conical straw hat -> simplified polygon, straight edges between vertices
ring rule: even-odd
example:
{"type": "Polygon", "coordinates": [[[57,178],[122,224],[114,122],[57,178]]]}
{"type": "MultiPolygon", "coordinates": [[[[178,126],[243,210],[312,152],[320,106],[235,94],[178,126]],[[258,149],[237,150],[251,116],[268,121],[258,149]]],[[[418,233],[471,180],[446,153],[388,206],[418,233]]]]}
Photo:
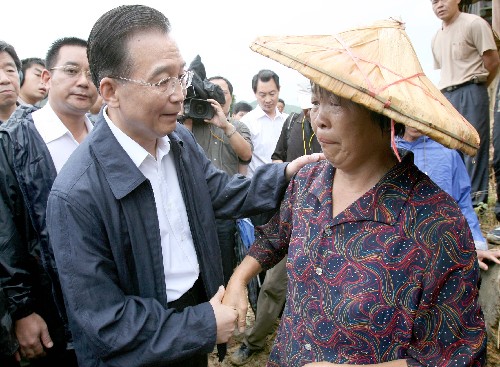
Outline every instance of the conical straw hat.
{"type": "Polygon", "coordinates": [[[257,38],[251,45],[251,49],[284,65],[296,70],[315,83],[337,95],[353,101],[405,125],[413,127],[449,148],[458,149],[471,156],[476,154],[480,140],[477,132],[472,126],[451,104],[424,74],[413,47],[404,29],[404,24],[393,19],[376,22],[372,25],[342,32],[336,35],[280,36],[266,36],[257,38]]]}

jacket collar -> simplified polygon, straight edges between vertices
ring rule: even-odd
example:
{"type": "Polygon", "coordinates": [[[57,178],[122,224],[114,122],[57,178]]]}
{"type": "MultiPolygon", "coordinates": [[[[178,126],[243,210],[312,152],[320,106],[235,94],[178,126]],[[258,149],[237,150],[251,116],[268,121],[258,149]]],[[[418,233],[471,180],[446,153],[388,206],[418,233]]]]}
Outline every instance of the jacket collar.
{"type": "MultiPolygon", "coordinates": [[[[116,199],[120,200],[129,194],[146,180],[145,176],[143,175],[132,160],[119,143],[111,131],[102,114],[101,113],[89,138],[90,151],[95,155],[97,161],[102,168],[104,174],[116,199]]],[[[182,145],[182,142],[175,131],[168,136],[172,144],[182,145]]]]}

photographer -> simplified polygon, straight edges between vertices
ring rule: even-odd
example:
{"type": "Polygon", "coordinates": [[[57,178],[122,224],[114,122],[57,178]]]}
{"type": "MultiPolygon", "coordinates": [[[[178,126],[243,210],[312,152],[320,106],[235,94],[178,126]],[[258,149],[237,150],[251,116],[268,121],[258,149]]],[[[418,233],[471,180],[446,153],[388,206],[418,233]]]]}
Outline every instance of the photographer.
{"type": "MultiPolygon", "coordinates": [[[[216,99],[209,98],[205,101],[210,104],[211,109],[214,114],[210,119],[193,118],[185,115],[180,119],[184,120],[184,125],[191,129],[198,142],[203,148],[209,158],[216,167],[230,174],[240,173],[246,175],[249,162],[251,161],[253,148],[250,131],[244,123],[233,119],[229,119],[229,112],[232,99],[232,93],[233,89],[231,83],[223,77],[217,76],[209,79],[210,82],[220,87],[224,95],[225,103],[219,103],[216,99]]],[[[206,107],[200,107],[197,105],[197,112],[205,111],[206,107]]],[[[210,115],[211,112],[202,112],[210,115]]]]}
{"type": "Polygon", "coordinates": [[[184,101],[182,114],[179,118],[193,133],[204,150],[216,167],[230,174],[239,173],[245,175],[252,157],[253,147],[250,131],[246,125],[236,120],[229,120],[229,112],[233,97],[233,86],[227,79],[218,75],[207,80],[204,66],[198,54],[188,68],[194,73],[184,101]]]}
{"type": "MultiPolygon", "coordinates": [[[[188,91],[183,107],[184,114],[181,118],[186,126],[192,131],[197,141],[215,166],[231,175],[238,173],[245,174],[252,155],[253,148],[249,129],[244,123],[228,119],[230,106],[232,101],[233,88],[231,84],[225,77],[217,76],[205,80],[205,70],[198,55],[188,69],[194,71],[192,86],[188,91]],[[210,97],[205,100],[197,97],[210,97]],[[218,98],[220,102],[213,98],[218,98]]],[[[236,225],[235,220],[217,219],[217,233],[223,261],[224,282],[226,285],[236,265],[235,246],[235,239],[236,225]]]]}

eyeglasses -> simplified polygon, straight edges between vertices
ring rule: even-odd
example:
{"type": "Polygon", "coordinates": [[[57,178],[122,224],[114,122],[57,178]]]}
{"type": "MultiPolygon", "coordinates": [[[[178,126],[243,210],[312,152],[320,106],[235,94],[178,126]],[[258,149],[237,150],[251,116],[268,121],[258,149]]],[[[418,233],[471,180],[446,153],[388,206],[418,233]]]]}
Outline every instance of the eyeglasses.
{"type": "Polygon", "coordinates": [[[63,65],[61,66],[57,66],[50,69],[51,71],[54,70],[62,70],[67,77],[73,78],[78,77],[81,73],[89,80],[91,80],[91,74],[90,70],[81,68],[81,67],[74,65],[63,65]]]}
{"type": "Polygon", "coordinates": [[[186,71],[184,74],[178,77],[168,77],[161,80],[155,83],[151,83],[141,80],[136,80],[123,77],[110,77],[112,78],[122,80],[128,82],[134,83],[140,85],[154,88],[156,90],[160,93],[165,94],[168,96],[172,95],[175,91],[177,85],[180,85],[182,90],[183,94],[186,94],[187,89],[191,84],[193,73],[192,71],[186,71]]]}

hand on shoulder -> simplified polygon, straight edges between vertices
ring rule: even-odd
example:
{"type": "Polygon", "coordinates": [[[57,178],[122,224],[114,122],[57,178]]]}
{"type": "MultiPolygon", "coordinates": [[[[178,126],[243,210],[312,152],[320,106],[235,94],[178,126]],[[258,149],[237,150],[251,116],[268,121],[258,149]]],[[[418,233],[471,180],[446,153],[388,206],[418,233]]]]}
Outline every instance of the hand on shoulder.
{"type": "Polygon", "coordinates": [[[296,174],[301,168],[310,163],[318,162],[322,160],[326,159],[323,153],[315,153],[308,155],[304,155],[295,159],[287,165],[286,170],[286,177],[289,181],[295,173],[296,174]]]}

